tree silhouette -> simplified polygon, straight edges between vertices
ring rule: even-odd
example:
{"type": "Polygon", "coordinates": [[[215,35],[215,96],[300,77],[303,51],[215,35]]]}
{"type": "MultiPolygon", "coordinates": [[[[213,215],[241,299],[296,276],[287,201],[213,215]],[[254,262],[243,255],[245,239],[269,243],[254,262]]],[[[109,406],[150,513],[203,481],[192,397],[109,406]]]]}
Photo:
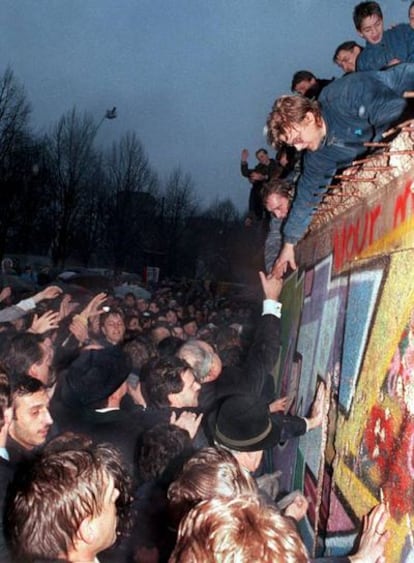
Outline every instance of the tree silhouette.
{"type": "Polygon", "coordinates": [[[53,239],[51,243],[51,257],[54,265],[63,265],[70,251],[79,218],[86,204],[99,163],[99,159],[93,145],[97,130],[94,120],[88,114],[80,116],[74,108],[60,119],[46,139],[46,157],[49,170],[50,214],[50,224],[53,235],[53,239]]]}
{"type": "Polygon", "coordinates": [[[11,69],[8,67],[0,79],[0,187],[2,195],[2,204],[0,208],[0,257],[4,252],[8,238],[14,234],[12,231],[18,224],[19,213],[25,201],[24,192],[32,172],[33,160],[33,153],[32,148],[34,143],[29,131],[29,123],[30,107],[24,89],[15,78],[11,69]]]}

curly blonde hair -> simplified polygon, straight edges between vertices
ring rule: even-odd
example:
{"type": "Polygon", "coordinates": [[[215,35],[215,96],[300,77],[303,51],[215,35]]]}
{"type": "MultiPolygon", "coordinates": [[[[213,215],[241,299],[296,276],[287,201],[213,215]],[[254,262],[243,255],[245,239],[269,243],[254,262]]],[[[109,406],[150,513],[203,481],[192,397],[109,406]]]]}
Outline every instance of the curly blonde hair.
{"type": "Polygon", "coordinates": [[[307,98],[301,95],[286,95],[276,99],[267,120],[267,139],[269,144],[275,148],[279,147],[285,142],[285,138],[292,127],[300,124],[308,112],[313,113],[318,124],[322,119],[320,107],[318,102],[307,98]]]}
{"type": "Polygon", "coordinates": [[[305,547],[291,520],[280,514],[275,507],[262,503],[258,497],[251,496],[239,496],[233,499],[217,498],[201,502],[189,512],[180,524],[177,543],[170,558],[169,563],[224,563],[249,563],[256,561],[263,563],[309,563],[309,558],[305,547]]]}

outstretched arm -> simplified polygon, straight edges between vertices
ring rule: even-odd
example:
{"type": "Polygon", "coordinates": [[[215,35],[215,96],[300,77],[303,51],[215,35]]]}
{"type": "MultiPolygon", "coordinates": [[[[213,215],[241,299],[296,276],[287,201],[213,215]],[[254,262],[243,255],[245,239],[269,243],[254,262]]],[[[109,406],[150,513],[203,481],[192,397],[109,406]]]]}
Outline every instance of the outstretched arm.
{"type": "Polygon", "coordinates": [[[53,299],[59,295],[63,292],[61,288],[57,286],[52,285],[47,287],[33,296],[33,299],[36,304],[42,300],[46,300],[53,299]]]}
{"type": "Polygon", "coordinates": [[[266,238],[264,252],[265,265],[267,274],[270,275],[272,272],[273,267],[280,252],[282,245],[282,237],[281,232],[282,224],[282,220],[272,216],[269,227],[269,231],[266,238]]]}
{"type": "Polygon", "coordinates": [[[245,379],[249,392],[270,402],[275,395],[268,396],[267,384],[271,373],[278,359],[280,343],[280,328],[281,306],[279,299],[283,284],[282,280],[274,278],[267,278],[264,272],[259,272],[260,279],[264,295],[263,306],[263,313],[257,326],[253,341],[250,347],[245,365],[245,379]]]}
{"type": "Polygon", "coordinates": [[[26,315],[31,310],[35,309],[37,303],[45,299],[52,299],[58,296],[63,291],[57,286],[49,286],[49,287],[36,294],[32,297],[23,300],[16,304],[6,308],[0,311],[0,322],[10,322],[18,319],[26,315]]]}

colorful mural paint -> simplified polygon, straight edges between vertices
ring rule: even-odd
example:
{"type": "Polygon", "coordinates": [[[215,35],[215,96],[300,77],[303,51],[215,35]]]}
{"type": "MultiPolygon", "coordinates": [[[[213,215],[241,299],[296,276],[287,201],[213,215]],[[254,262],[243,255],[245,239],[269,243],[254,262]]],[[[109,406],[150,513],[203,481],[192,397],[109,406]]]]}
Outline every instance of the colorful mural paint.
{"type": "Polygon", "coordinates": [[[301,488],[310,499],[312,505],[302,531],[309,547],[316,555],[342,555],[351,551],[363,515],[383,498],[388,502],[391,514],[391,539],[387,544],[386,561],[393,562],[414,562],[414,175],[408,173],[379,190],[302,242],[298,249],[299,262],[302,267],[287,280],[283,292],[282,347],[279,364],[275,372],[275,381],[280,394],[294,396],[291,411],[305,416],[313,399],[318,379],[329,380],[331,391],[328,421],[324,427],[280,446],[274,452],[274,468],[282,470],[281,487],[286,490],[301,488]]]}

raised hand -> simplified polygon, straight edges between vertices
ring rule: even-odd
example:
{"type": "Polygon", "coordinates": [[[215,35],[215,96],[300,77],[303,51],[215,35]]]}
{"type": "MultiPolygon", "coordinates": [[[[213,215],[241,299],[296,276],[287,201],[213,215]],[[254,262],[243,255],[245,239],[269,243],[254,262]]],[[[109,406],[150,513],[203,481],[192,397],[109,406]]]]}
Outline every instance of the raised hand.
{"type": "Polygon", "coordinates": [[[191,439],[193,439],[197,432],[201,422],[203,414],[197,416],[196,414],[188,411],[183,411],[178,418],[175,412],[173,412],[170,419],[170,423],[181,428],[185,430],[189,433],[191,439]]]}
{"type": "Polygon", "coordinates": [[[29,330],[30,332],[38,334],[42,334],[50,330],[59,328],[59,319],[60,315],[59,312],[55,312],[51,309],[39,317],[36,313],[33,319],[32,324],[29,330]]]}

